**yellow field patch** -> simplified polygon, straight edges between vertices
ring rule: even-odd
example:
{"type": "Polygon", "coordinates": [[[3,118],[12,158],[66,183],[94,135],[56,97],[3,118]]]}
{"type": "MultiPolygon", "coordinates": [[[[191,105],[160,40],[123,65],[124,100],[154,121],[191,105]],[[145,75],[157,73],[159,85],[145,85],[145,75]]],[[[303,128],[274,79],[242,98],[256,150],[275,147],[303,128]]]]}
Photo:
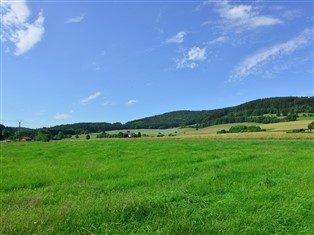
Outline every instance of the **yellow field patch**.
{"type": "Polygon", "coordinates": [[[238,133],[216,134],[209,134],[211,133],[205,134],[196,134],[194,135],[190,133],[188,134],[181,134],[176,137],[182,138],[205,139],[266,139],[293,139],[314,140],[314,133],[296,133],[274,132],[251,132],[249,133],[238,133]]]}
{"type": "Polygon", "coordinates": [[[300,120],[300,121],[282,122],[277,123],[267,124],[260,125],[261,128],[274,131],[278,131],[283,130],[283,131],[297,129],[307,129],[308,124],[312,122],[312,120],[300,120]]]}

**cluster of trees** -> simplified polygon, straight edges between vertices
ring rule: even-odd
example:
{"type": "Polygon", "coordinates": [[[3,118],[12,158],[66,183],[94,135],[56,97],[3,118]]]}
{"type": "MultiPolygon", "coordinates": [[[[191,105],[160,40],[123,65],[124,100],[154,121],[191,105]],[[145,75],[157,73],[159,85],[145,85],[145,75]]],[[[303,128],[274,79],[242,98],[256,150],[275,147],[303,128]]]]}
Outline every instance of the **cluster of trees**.
{"type": "Polygon", "coordinates": [[[57,135],[60,131],[64,133],[66,135],[78,135],[91,133],[95,133],[105,131],[115,130],[119,130],[123,129],[123,124],[118,122],[116,123],[97,122],[95,123],[79,123],[63,125],[53,126],[55,127],[50,127],[49,130],[53,136],[57,135]]]}
{"type": "Polygon", "coordinates": [[[73,136],[71,135],[66,135],[62,132],[60,130],[57,134],[53,135],[49,129],[50,128],[43,128],[35,130],[35,129],[22,128],[18,128],[4,127],[2,124],[0,127],[0,140],[6,139],[9,140],[16,140],[20,139],[24,137],[28,137],[32,139],[33,140],[46,142],[52,140],[60,140],[64,138],[69,138],[73,136]]]}
{"type": "Polygon", "coordinates": [[[102,132],[95,137],[98,138],[126,138],[133,137],[131,138],[142,137],[141,132],[136,133],[132,133],[128,131],[124,133],[125,132],[120,132],[116,134],[110,134],[105,131],[102,132]]]}
{"type": "Polygon", "coordinates": [[[30,129],[26,128],[17,128],[5,127],[5,126],[0,124],[0,140],[14,140],[19,139],[24,136],[28,136],[33,137],[35,133],[35,130],[30,129]]]}
{"type": "Polygon", "coordinates": [[[266,129],[263,129],[259,126],[253,126],[255,125],[250,126],[240,125],[235,125],[237,126],[232,126],[228,131],[224,129],[220,131],[217,132],[217,134],[231,133],[235,133],[252,132],[259,132],[266,131],[266,129]]]}

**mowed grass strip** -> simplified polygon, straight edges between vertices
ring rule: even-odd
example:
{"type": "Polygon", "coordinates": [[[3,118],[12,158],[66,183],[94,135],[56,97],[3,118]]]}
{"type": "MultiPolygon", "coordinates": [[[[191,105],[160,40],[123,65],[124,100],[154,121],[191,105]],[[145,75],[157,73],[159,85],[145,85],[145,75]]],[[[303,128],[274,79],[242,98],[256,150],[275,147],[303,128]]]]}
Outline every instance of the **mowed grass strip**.
{"type": "Polygon", "coordinates": [[[1,234],[190,234],[310,234],[314,231],[313,220],[313,142],[304,140],[241,140],[214,140],[172,139],[148,140],[128,139],[126,140],[106,140],[102,141],[10,143],[1,145],[1,181],[0,185],[1,213],[1,234]]]}

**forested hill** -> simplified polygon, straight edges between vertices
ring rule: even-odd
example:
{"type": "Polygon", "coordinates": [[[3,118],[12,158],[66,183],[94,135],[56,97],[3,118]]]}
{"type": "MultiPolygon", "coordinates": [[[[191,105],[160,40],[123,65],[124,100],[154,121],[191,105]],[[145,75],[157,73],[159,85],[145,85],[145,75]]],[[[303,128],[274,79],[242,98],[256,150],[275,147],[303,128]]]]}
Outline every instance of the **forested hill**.
{"type": "Polygon", "coordinates": [[[314,113],[314,97],[277,97],[275,98],[268,98],[251,101],[237,106],[207,111],[176,111],[132,121],[123,125],[129,128],[167,128],[192,125],[197,125],[202,127],[226,123],[245,122],[249,122],[270,123],[284,121],[290,121],[295,120],[297,113],[314,113]]]}
{"type": "MultiPolygon", "coordinates": [[[[176,127],[189,126],[193,125],[197,127],[204,127],[218,124],[243,122],[271,123],[285,121],[293,121],[297,119],[297,114],[304,113],[314,113],[314,97],[279,97],[277,98],[268,98],[256,100],[232,107],[206,111],[176,111],[128,122],[124,124],[120,123],[108,123],[104,122],[94,123],[81,123],[62,125],[40,129],[52,136],[56,136],[59,134],[70,135],[86,133],[92,133],[112,130],[133,129],[163,129],[176,127]]],[[[38,130],[24,128],[19,129],[19,135],[24,136],[29,136],[33,137],[38,130]]],[[[18,128],[6,127],[0,124],[0,130],[4,130],[4,129],[12,135],[16,135],[18,132],[18,128]]]]}

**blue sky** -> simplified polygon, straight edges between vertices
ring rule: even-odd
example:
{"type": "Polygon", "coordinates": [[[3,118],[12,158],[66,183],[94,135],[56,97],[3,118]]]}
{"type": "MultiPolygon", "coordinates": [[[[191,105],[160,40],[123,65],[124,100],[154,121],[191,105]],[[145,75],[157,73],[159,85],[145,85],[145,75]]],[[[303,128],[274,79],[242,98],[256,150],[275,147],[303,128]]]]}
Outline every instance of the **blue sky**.
{"type": "Polygon", "coordinates": [[[1,123],[7,126],[17,126],[20,120],[23,126],[35,128],[52,126],[60,124],[83,122],[125,122],[140,118],[178,110],[208,110],[232,106],[260,98],[282,96],[313,96],[313,1],[122,1],[102,1],[1,1],[1,123]]]}

